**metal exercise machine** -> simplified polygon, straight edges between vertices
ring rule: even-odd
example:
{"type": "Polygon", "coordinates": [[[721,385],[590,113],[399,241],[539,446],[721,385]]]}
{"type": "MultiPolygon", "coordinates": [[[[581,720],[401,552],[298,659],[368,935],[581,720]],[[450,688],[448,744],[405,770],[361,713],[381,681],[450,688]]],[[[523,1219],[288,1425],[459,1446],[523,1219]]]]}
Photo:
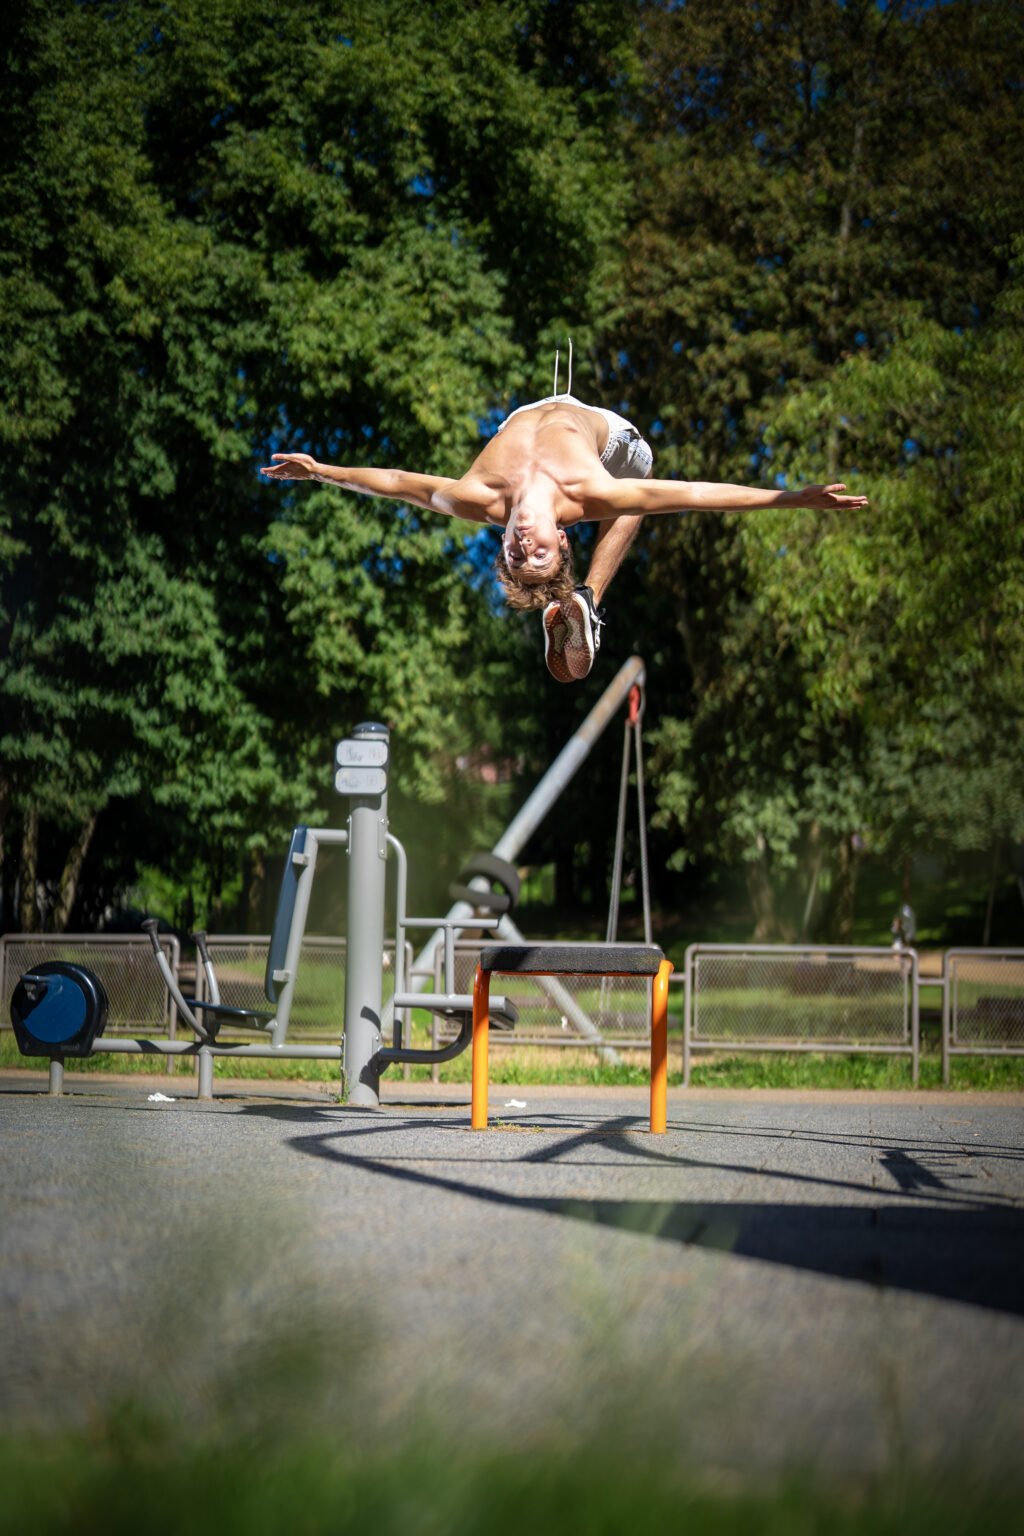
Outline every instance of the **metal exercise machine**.
{"type": "MultiPolygon", "coordinates": [[[[39,965],[21,977],[11,1000],[12,1021],[21,1053],[50,1058],[50,1094],[62,1093],[64,1058],[89,1055],[96,1048],[113,1053],[197,1057],[199,1099],[212,1099],[215,1057],[338,1060],[347,1103],[376,1107],[382,1073],[394,1063],[440,1063],[466,1050],[474,1035],[474,997],[455,990],[455,937],[462,931],[496,930],[499,939],[523,942],[509,915],[517,900],[519,883],[512,859],[569,782],[620,704],[644,684],[643,661],[633,656],[623,667],[528,799],[495,849],[469,860],[452,892],[454,904],[445,917],[413,917],[406,913],[407,859],[401,843],[388,831],[389,732],[383,724],[364,723],[335,748],[335,787],[350,803],[345,829],[295,828],[285,862],[265,974],[266,1011],[224,1005],[204,932],[193,935],[206,980],[204,1000],[184,997],[159,942],[156,919],[144,923],[170,997],[195,1038],[180,1040],[102,1037],[109,1007],[101,982],[83,967],[58,960],[39,965]],[[348,916],[343,1040],[338,1043],[287,1040],[300,956],[319,848],[344,846],[348,862],[348,916]],[[418,928],[432,930],[424,955],[443,945],[443,989],[439,992],[420,990],[422,975],[406,978],[406,931],[418,928]],[[401,1013],[416,1006],[443,1018],[459,1032],[448,1044],[422,1050],[402,1045],[401,1013]],[[383,981],[386,877],[389,854],[395,862],[395,990],[384,1004],[383,981]],[[253,1031],[259,1038],[247,1042],[217,1038],[224,1025],[253,1031]]],[[[553,967],[541,984],[584,1039],[597,1031],[574,999],[564,990],[553,967]]],[[[497,1028],[513,1028],[518,1014],[508,998],[488,997],[487,1021],[497,1028]]]]}
{"type": "MultiPolygon", "coordinates": [[[[104,1052],[197,1057],[199,1099],[212,1099],[214,1057],[337,1059],[348,1103],[377,1106],[381,1073],[394,1062],[448,1060],[470,1044],[474,1000],[454,990],[454,930],[463,925],[450,918],[413,917],[406,914],[407,860],[402,844],[387,830],[388,728],[367,722],[336,747],[335,787],[351,801],[347,829],[319,829],[301,825],[294,830],[284,867],[265,974],[268,1011],[224,1005],[204,932],[193,935],[205,974],[207,1000],[184,997],[159,943],[157,919],[144,922],[161,973],[179,1014],[195,1035],[191,1040],[104,1038],[99,1046],[104,1052]],[[293,1043],[286,1038],[319,848],[345,846],[348,856],[348,919],[344,1030],[341,1042],[293,1043]],[[440,926],[447,935],[443,993],[409,993],[405,981],[406,928],[440,926]],[[386,862],[390,851],[396,860],[395,1024],[392,1045],[385,1046],[382,1031],[386,862]],[[457,1040],[436,1050],[403,1047],[399,1011],[415,1005],[460,1025],[457,1040]],[[266,1038],[250,1042],[220,1041],[217,1034],[223,1024],[256,1030],[266,1038]]],[[[62,1093],[64,1058],[88,1056],[101,1040],[109,1009],[101,981],[83,966],[50,961],[22,975],[11,999],[12,1022],[21,1053],[50,1058],[50,1094],[62,1093]]],[[[511,1027],[517,1012],[501,995],[492,1000],[490,1016],[496,1027],[511,1027]]],[[[486,915],[473,918],[475,928],[495,928],[498,920],[486,915]]]]}

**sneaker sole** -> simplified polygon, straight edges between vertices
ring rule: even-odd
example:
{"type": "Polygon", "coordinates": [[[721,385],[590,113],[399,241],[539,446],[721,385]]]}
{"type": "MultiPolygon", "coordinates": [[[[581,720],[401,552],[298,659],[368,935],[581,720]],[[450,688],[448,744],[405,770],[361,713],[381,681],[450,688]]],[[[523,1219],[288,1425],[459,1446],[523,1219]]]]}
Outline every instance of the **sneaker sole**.
{"type": "Polygon", "coordinates": [[[549,672],[558,681],[565,683],[581,680],[589,674],[593,661],[585,636],[582,618],[571,610],[567,616],[561,609],[557,609],[544,621],[548,639],[546,651],[546,661],[549,672]]]}

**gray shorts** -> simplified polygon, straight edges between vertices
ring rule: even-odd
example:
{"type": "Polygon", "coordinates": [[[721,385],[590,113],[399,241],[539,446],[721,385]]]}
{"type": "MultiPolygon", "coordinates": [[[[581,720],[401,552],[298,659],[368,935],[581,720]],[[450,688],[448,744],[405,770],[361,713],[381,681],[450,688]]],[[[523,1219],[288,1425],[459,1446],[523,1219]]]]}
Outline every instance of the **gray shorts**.
{"type": "Polygon", "coordinates": [[[653,466],[653,451],[636,427],[623,417],[605,408],[587,405],[569,394],[549,396],[518,408],[498,428],[499,433],[515,415],[550,404],[561,403],[574,405],[601,414],[607,422],[609,430],[608,442],[601,456],[601,463],[612,476],[621,479],[650,477],[653,466]]]}

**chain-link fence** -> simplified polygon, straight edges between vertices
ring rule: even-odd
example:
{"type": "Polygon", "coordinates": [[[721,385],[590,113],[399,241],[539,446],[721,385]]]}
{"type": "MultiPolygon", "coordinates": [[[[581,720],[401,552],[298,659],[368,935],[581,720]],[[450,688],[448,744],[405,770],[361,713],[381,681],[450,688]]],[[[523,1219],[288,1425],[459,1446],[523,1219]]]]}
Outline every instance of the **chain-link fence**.
{"type": "MultiPolygon", "coordinates": [[[[861,948],[693,944],[686,953],[683,1022],[683,1083],[688,1083],[693,1051],[864,1051],[911,1055],[916,1083],[919,1052],[917,954],[912,950],[861,948]]],[[[144,935],[6,935],[0,938],[0,1028],[9,1027],[11,998],[20,975],[49,959],[84,964],[101,979],[110,1002],[107,1036],[175,1035],[176,1013],[144,935]]],[[[518,1025],[503,1038],[510,1045],[650,1048],[650,990],[644,978],[559,977],[562,1005],[545,978],[513,977],[501,985],[520,1013],[518,1025]]],[[[1024,950],[962,950],[949,950],[944,959],[943,1076],[947,1082],[952,1055],[1024,1055],[1024,950]]],[[[289,1032],[307,1040],[339,1038],[343,1029],[346,941],[338,938],[304,939],[289,1032]]],[[[223,1001],[230,1006],[266,1009],[264,982],[269,936],[227,935],[208,939],[223,1001]]],[[[160,943],[184,991],[204,997],[204,971],[182,963],[177,938],[164,934],[160,943]]],[[[482,942],[462,939],[455,944],[455,990],[471,993],[482,942]]],[[[394,944],[386,944],[381,958],[384,1002],[394,991],[394,944]]],[[[428,986],[443,991],[442,955],[439,949],[428,986]]],[[[454,1034],[434,1018],[433,1043],[444,1045],[454,1034]]],[[[411,980],[412,950],[407,944],[407,974],[411,980]]],[[[402,1036],[409,1043],[408,1016],[402,1036]]]]}
{"type": "Polygon", "coordinates": [[[1024,1054],[1024,949],[1003,950],[951,949],[944,956],[945,993],[942,1037],[943,1081],[949,1082],[950,1060],[953,1055],[989,1055],[1012,1056],[1024,1054]]]}
{"type": "MultiPolygon", "coordinates": [[[[173,1034],[176,1011],[155,961],[149,937],[142,935],[8,934],[0,938],[0,1024],[6,1028],[10,1022],[10,1003],[20,975],[47,961],[61,961],[85,966],[100,979],[110,1003],[105,1035],[173,1034]]],[[[180,971],[180,944],[174,935],[161,935],[160,943],[176,980],[180,971]]]]}
{"type": "Polygon", "coordinates": [[[694,1050],[872,1052],[911,1056],[913,1080],[917,1081],[919,1049],[916,951],[905,949],[694,944],[687,951],[685,965],[684,1042],[683,1077],[688,1086],[691,1056],[694,1050]]]}

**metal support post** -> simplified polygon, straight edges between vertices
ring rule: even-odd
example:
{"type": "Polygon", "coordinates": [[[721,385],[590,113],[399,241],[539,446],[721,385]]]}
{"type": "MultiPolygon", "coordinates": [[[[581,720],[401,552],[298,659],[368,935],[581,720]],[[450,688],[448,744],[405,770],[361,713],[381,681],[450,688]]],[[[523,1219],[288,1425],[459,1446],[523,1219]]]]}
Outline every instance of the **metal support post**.
{"type": "Polygon", "coordinates": [[[198,1047],[197,1058],[198,1075],[197,1096],[199,1100],[213,1100],[213,1069],[214,1057],[208,1046],[203,1044],[198,1047]]]}
{"type": "Polygon", "coordinates": [[[382,724],[368,723],[356,726],[351,739],[337,744],[336,789],[351,796],[347,850],[349,863],[344,1038],[344,1093],[347,1103],[359,1106],[378,1106],[380,1074],[372,1062],[382,1047],[383,970],[387,832],[387,800],[388,728],[382,724]]]}

